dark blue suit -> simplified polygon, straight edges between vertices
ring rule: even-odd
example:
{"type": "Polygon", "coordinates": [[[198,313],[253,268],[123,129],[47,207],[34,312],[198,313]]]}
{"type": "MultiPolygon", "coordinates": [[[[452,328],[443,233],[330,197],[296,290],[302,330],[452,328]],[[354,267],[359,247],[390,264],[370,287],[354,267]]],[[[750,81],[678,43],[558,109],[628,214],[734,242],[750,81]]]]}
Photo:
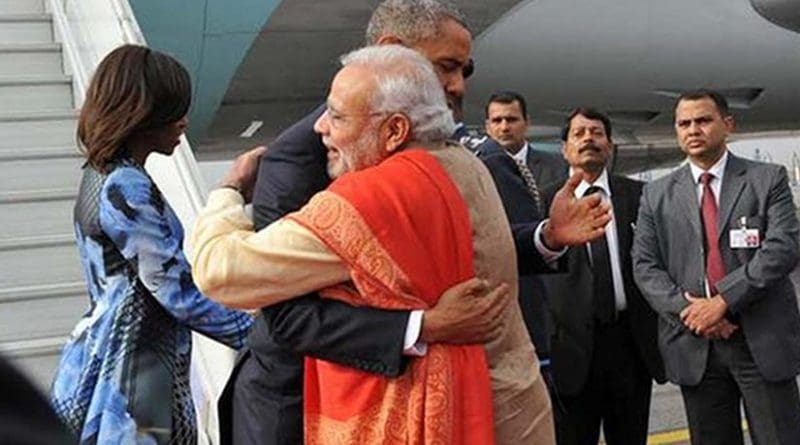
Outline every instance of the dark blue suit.
{"type": "MultiPolygon", "coordinates": [[[[403,356],[403,343],[409,312],[383,310],[351,306],[313,294],[263,309],[248,339],[249,347],[241,356],[220,401],[220,426],[222,443],[249,444],[302,444],[303,356],[308,355],[365,371],[393,377],[402,374],[408,359],[403,356]]],[[[280,135],[261,160],[254,195],[254,213],[256,228],[260,229],[306,203],[313,194],[324,189],[331,182],[326,170],[327,154],[319,135],[313,132],[313,125],[325,109],[321,106],[280,135]]],[[[519,260],[529,274],[549,270],[533,245],[533,225],[524,225],[514,232],[517,249],[527,252],[519,260]]]]}
{"type": "MultiPolygon", "coordinates": [[[[478,148],[478,154],[492,175],[516,237],[522,232],[530,232],[540,220],[546,217],[547,207],[543,206],[541,215],[535,201],[522,178],[519,169],[514,161],[503,148],[492,139],[488,140],[478,148]]],[[[536,348],[539,359],[546,364],[550,357],[550,325],[547,298],[541,277],[533,275],[521,275],[519,282],[519,301],[528,331],[536,348]]],[[[560,155],[528,149],[527,164],[541,190],[566,181],[569,167],[560,155]]],[[[529,262],[524,252],[529,252],[531,248],[521,249],[518,242],[518,254],[521,264],[529,262]]]]}
{"type": "MultiPolygon", "coordinates": [[[[241,356],[220,401],[220,425],[222,442],[240,444],[302,444],[303,420],[302,416],[303,356],[309,355],[370,372],[393,376],[400,375],[404,367],[403,340],[409,312],[405,311],[387,311],[349,305],[313,294],[262,309],[262,316],[257,319],[248,339],[249,348],[241,356]]],[[[254,196],[254,216],[256,227],[260,229],[306,203],[312,195],[326,187],[331,182],[326,170],[326,152],[319,135],[313,132],[313,124],[325,108],[320,107],[280,135],[261,160],[254,196]]]]}

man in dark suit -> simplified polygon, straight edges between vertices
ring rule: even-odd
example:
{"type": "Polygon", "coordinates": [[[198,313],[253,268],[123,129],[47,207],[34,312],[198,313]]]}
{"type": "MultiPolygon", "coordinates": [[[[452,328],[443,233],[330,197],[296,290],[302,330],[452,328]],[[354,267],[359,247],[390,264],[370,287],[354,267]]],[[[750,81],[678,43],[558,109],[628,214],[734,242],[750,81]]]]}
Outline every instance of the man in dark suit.
{"type": "MultiPolygon", "coordinates": [[[[466,299],[456,302],[466,306],[447,308],[448,300],[443,298],[444,308],[439,308],[447,323],[437,323],[437,307],[423,314],[406,311],[387,311],[361,307],[357,308],[332,300],[311,295],[264,309],[249,338],[249,350],[241,357],[227,386],[220,405],[222,440],[240,444],[302,444],[303,355],[310,355],[369,372],[395,377],[403,372],[407,356],[416,353],[419,340],[429,340],[475,342],[487,339],[474,321],[480,308],[466,299]]],[[[431,59],[449,96],[462,95],[464,86],[463,70],[470,62],[471,37],[460,12],[446,5],[428,1],[389,0],[382,3],[374,12],[367,30],[367,44],[401,43],[414,47],[431,59]],[[398,24],[415,23],[412,32],[398,31],[398,24]],[[408,5],[418,4],[416,12],[408,12],[408,5]]],[[[325,188],[331,182],[326,170],[326,151],[312,125],[326,109],[322,106],[281,134],[261,161],[253,202],[256,228],[260,229],[306,203],[313,194],[325,188]]]]}
{"type": "MultiPolygon", "coordinates": [[[[503,202],[510,224],[531,224],[547,217],[547,209],[540,191],[546,187],[563,184],[567,180],[568,166],[561,156],[534,150],[525,138],[529,123],[526,101],[520,94],[508,91],[495,93],[490,96],[485,108],[485,129],[490,139],[480,145],[477,152],[490,172],[503,202]]],[[[542,372],[552,390],[550,374],[550,325],[548,304],[541,277],[536,275],[521,275],[519,279],[519,301],[528,331],[535,346],[542,372]]]]}
{"type": "MultiPolygon", "coordinates": [[[[240,357],[220,401],[220,427],[223,444],[302,444],[302,424],[303,356],[309,355],[368,372],[394,376],[402,374],[409,356],[424,353],[424,344],[430,342],[481,343],[491,338],[496,326],[484,320],[486,312],[498,305],[498,299],[460,297],[444,297],[430,311],[386,311],[362,307],[356,308],[340,302],[311,295],[263,309],[248,340],[250,346],[240,357]]],[[[471,37],[461,13],[451,6],[432,0],[386,0],[377,7],[367,28],[367,44],[402,44],[416,49],[432,62],[451,106],[459,104],[464,92],[464,77],[470,70],[471,37]]],[[[281,134],[261,160],[253,198],[255,225],[259,229],[300,207],[329,184],[326,151],[318,134],[313,132],[313,124],[326,109],[322,106],[281,134]]],[[[541,238],[550,244],[560,245],[585,236],[597,236],[607,216],[597,200],[569,201],[563,198],[561,217],[543,229],[541,238]]],[[[550,268],[535,251],[533,227],[523,227],[514,233],[521,261],[530,273],[550,268]]]]}
{"type": "Polygon", "coordinates": [[[737,158],[727,150],[726,139],[735,126],[724,97],[716,92],[704,90],[682,94],[675,107],[675,126],[679,144],[689,159],[687,164],[665,177],[644,186],[633,250],[635,280],[650,303],[659,314],[659,344],[669,380],[681,386],[693,444],[743,444],[739,405],[743,401],[753,443],[776,445],[800,444],[800,399],[795,377],[800,371],[800,322],[795,291],[788,275],[798,263],[798,222],[785,167],[737,158]]]}
{"type": "MultiPolygon", "coordinates": [[[[592,108],[578,108],[569,115],[562,131],[563,155],[573,170],[583,172],[583,180],[574,193],[578,196],[596,193],[611,203],[613,218],[606,228],[605,236],[591,243],[571,248],[566,255],[568,273],[544,277],[554,321],[552,340],[552,372],[563,408],[555,412],[558,445],[597,445],[601,426],[608,445],[644,445],[647,439],[652,380],[664,383],[663,365],[657,347],[657,315],[648,305],[634,284],[630,250],[642,184],[627,178],[610,174],[606,167],[612,152],[611,125],[607,116],[592,108]]],[[[555,188],[551,187],[544,193],[549,198],[555,188]]]]}

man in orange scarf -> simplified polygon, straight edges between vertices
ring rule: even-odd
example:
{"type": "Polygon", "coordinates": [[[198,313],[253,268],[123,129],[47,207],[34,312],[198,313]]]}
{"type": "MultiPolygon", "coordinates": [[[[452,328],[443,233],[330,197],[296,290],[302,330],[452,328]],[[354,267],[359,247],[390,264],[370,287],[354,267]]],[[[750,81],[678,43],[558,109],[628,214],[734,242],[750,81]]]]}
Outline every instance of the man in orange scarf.
{"type": "MultiPolygon", "coordinates": [[[[222,189],[214,191],[198,221],[192,238],[195,281],[209,296],[233,307],[259,308],[323,288],[322,295],[355,304],[391,309],[423,309],[432,306],[445,289],[476,275],[494,284],[507,283],[514,297],[517,292],[517,263],[513,238],[491,177],[481,162],[462,147],[447,141],[455,126],[432,65],[417,52],[395,45],[363,48],[343,57],[343,67],[332,83],[326,110],[315,125],[328,150],[328,172],[338,179],[302,209],[255,233],[242,207],[244,201],[239,191],[252,181],[253,172],[242,172],[261,152],[248,153],[249,161],[238,162],[222,189]]],[[[504,311],[503,331],[487,345],[429,345],[426,355],[415,359],[407,372],[395,380],[314,359],[307,359],[305,389],[306,443],[443,443],[450,444],[533,443],[546,445],[554,442],[550,403],[518,305],[512,305],[504,311]]],[[[574,207],[566,219],[573,225],[561,229],[591,237],[607,223],[606,210],[595,203],[574,207]]],[[[571,180],[562,195],[570,197],[577,181],[571,180]]]]}

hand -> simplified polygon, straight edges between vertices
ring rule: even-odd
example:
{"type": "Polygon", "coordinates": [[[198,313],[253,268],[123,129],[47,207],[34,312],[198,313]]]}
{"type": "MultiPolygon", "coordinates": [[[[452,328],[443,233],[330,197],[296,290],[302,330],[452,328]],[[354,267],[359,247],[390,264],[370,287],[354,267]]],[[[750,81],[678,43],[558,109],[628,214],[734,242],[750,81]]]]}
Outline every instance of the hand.
{"type": "Polygon", "coordinates": [[[731,322],[724,318],[717,323],[708,329],[707,329],[703,335],[706,338],[710,340],[715,340],[722,339],[727,340],[739,327],[731,322]]]}
{"type": "Polygon", "coordinates": [[[254,187],[257,176],[259,163],[262,156],[267,150],[267,146],[258,146],[238,156],[234,161],[234,163],[220,183],[220,187],[232,187],[239,191],[247,204],[251,201],[254,187]]]}
{"type": "Polygon", "coordinates": [[[575,190],[582,180],[582,172],[575,172],[556,194],[550,208],[550,217],[542,232],[544,244],[552,250],[559,250],[566,246],[573,246],[587,243],[600,237],[605,234],[605,227],[611,219],[610,204],[602,202],[602,198],[597,194],[577,199],[575,195],[575,190]]]}
{"type": "Polygon", "coordinates": [[[704,335],[706,331],[723,319],[728,307],[726,302],[720,295],[716,295],[711,298],[704,298],[685,293],[684,296],[690,305],[683,309],[680,314],[681,319],[686,326],[693,332],[699,335],[704,335]]]}
{"type": "Polygon", "coordinates": [[[476,343],[486,343],[496,338],[502,331],[502,315],[511,301],[510,287],[504,283],[489,291],[487,281],[474,278],[456,285],[445,292],[434,307],[424,312],[420,339],[427,343],[449,343],[453,344],[476,343]]]}

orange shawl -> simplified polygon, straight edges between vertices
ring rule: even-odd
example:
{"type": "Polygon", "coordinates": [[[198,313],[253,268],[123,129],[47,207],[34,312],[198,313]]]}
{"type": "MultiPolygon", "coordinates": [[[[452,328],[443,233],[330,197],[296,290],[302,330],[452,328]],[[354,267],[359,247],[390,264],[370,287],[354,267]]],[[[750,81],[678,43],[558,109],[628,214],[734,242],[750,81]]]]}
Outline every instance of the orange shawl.
{"type": "MultiPolygon", "coordinates": [[[[332,184],[328,190],[317,195],[301,210],[290,217],[313,232],[348,265],[353,283],[323,290],[322,295],[354,304],[387,309],[423,309],[432,307],[447,288],[474,276],[472,228],[466,203],[445,170],[429,152],[415,149],[396,154],[375,167],[346,175],[332,184]]],[[[414,359],[402,377],[391,379],[312,358],[306,358],[305,387],[305,432],[307,445],[324,444],[494,444],[493,407],[488,363],[483,346],[460,346],[430,344],[426,356],[414,359]]]]}

